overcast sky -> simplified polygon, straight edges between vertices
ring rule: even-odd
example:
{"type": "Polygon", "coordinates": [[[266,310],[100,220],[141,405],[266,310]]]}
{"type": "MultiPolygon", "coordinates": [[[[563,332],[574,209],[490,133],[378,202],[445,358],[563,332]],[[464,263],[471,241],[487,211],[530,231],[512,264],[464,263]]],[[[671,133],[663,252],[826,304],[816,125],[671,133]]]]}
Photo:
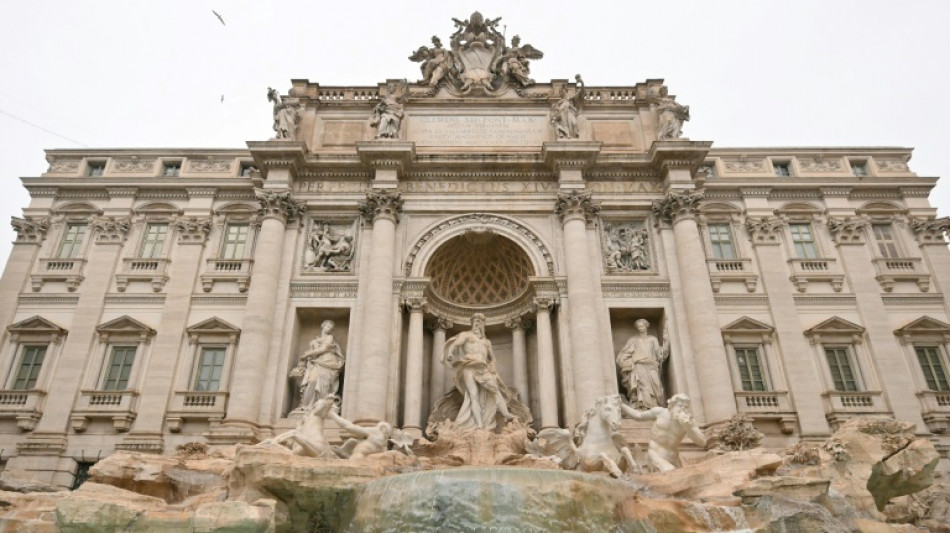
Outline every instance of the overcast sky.
{"type": "Polygon", "coordinates": [[[506,32],[543,51],[544,58],[531,64],[532,77],[541,81],[581,74],[589,86],[631,85],[649,78],[664,78],[679,102],[690,105],[692,118],[683,131],[692,140],[713,140],[716,146],[914,146],[910,169],[923,176],[947,176],[930,195],[941,216],[950,215],[950,107],[947,103],[950,56],[950,2],[844,1],[595,1],[573,2],[480,0],[476,3],[404,0],[384,2],[173,0],[151,1],[34,1],[6,2],[0,44],[0,177],[6,185],[0,200],[0,263],[7,259],[14,235],[7,221],[29,203],[18,178],[45,172],[44,148],[183,147],[245,147],[245,141],[271,138],[271,106],[265,98],[268,85],[286,94],[292,78],[306,78],[325,85],[374,85],[388,78],[418,79],[420,69],[406,57],[436,34],[446,43],[453,30],[452,17],[465,19],[477,8],[487,17],[501,17],[506,32]]]}

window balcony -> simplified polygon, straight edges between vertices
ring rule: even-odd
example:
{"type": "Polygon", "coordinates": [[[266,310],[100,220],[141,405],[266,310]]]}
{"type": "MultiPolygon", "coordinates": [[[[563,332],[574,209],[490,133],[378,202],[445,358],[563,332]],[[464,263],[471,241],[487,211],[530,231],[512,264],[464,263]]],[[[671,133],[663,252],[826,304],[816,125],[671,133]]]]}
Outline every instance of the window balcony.
{"type": "Polygon", "coordinates": [[[779,425],[782,432],[786,434],[793,434],[797,421],[797,416],[791,406],[787,391],[735,391],[738,412],[750,416],[755,419],[768,419],[775,420],[779,425]]]}
{"type": "Polygon", "coordinates": [[[201,276],[202,287],[205,292],[210,292],[216,282],[228,281],[236,283],[240,292],[246,292],[250,281],[253,260],[249,259],[208,259],[206,271],[201,276]]]}
{"type": "Polygon", "coordinates": [[[876,271],[876,278],[885,292],[892,292],[896,281],[910,281],[915,282],[921,292],[929,292],[930,282],[930,275],[926,272],[921,258],[877,258],[872,260],[876,271]]]}
{"type": "Polygon", "coordinates": [[[950,427],[950,391],[924,391],[916,393],[921,402],[923,418],[931,433],[945,434],[950,427]]]}
{"type": "Polygon", "coordinates": [[[714,293],[718,293],[723,282],[740,282],[745,283],[748,292],[754,292],[757,286],[758,276],[752,269],[751,259],[707,259],[707,264],[712,288],[714,293]]]}
{"type": "Polygon", "coordinates": [[[168,279],[167,272],[170,261],[166,258],[124,258],[122,271],[116,275],[117,290],[124,293],[130,281],[141,281],[150,283],[154,292],[160,292],[163,288],[168,279]]]}
{"type": "Polygon", "coordinates": [[[73,430],[80,433],[86,430],[90,419],[99,418],[111,418],[116,432],[124,432],[129,430],[136,415],[139,392],[134,390],[103,391],[99,390],[83,390],[71,417],[73,430]]]}
{"type": "Polygon", "coordinates": [[[171,406],[166,416],[169,432],[179,433],[184,419],[198,419],[221,420],[225,415],[229,393],[225,391],[206,392],[194,391],[180,391],[175,393],[171,406]]]}
{"type": "Polygon", "coordinates": [[[61,259],[57,258],[39,259],[36,273],[31,275],[31,287],[34,292],[40,291],[44,283],[52,281],[60,281],[65,282],[68,292],[74,292],[84,278],[83,271],[86,260],[81,258],[61,259]]]}
{"type": "Polygon", "coordinates": [[[879,391],[829,391],[822,394],[825,402],[826,416],[833,428],[837,429],[845,420],[857,415],[892,415],[885,404],[883,394],[879,391]]]}
{"type": "Polygon", "coordinates": [[[806,292],[809,282],[830,282],[835,292],[841,292],[845,277],[839,268],[835,259],[831,258],[812,258],[808,259],[794,258],[788,260],[791,272],[790,278],[799,292],[806,292]]]}
{"type": "Polygon", "coordinates": [[[40,390],[0,390],[0,418],[16,418],[18,427],[23,431],[31,431],[42,415],[43,406],[47,392],[40,390]]]}

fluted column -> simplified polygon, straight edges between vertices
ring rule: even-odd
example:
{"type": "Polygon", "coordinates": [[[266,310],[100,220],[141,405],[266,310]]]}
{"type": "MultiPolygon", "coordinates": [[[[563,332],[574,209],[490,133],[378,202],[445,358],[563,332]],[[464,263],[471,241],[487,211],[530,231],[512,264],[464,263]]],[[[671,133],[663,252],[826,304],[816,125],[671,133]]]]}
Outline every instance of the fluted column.
{"type": "Polygon", "coordinates": [[[446,339],[446,331],[452,327],[453,323],[445,317],[437,316],[433,321],[430,326],[433,332],[433,338],[432,351],[430,365],[430,387],[429,408],[431,409],[435,404],[449,389],[446,383],[446,377],[445,366],[442,360],[446,339]]]}
{"type": "Polygon", "coordinates": [[[506,326],[512,330],[512,354],[514,387],[518,390],[522,401],[527,404],[529,396],[528,381],[527,362],[526,334],[525,329],[527,325],[522,317],[515,317],[506,321],[506,326]]]}
{"type": "Polygon", "coordinates": [[[554,300],[549,298],[536,298],[532,304],[536,315],[537,345],[538,355],[537,360],[539,412],[541,427],[542,429],[558,427],[558,406],[556,372],[556,366],[550,312],[554,305],[554,300]]]}
{"type": "Polygon", "coordinates": [[[359,366],[361,386],[356,408],[357,421],[380,421],[386,419],[388,388],[390,376],[391,359],[394,355],[391,345],[391,332],[393,316],[393,266],[395,250],[395,229],[403,203],[399,192],[369,192],[365,201],[360,203],[360,209],[368,223],[373,223],[373,241],[369,264],[366,274],[369,278],[366,288],[364,311],[361,330],[362,334],[361,359],[359,366]]]}
{"type": "MultiPolygon", "coordinates": [[[[261,206],[259,213],[262,220],[255,246],[253,276],[247,295],[246,313],[243,321],[241,341],[234,362],[227,415],[223,423],[228,427],[241,426],[254,429],[257,425],[262,391],[261,381],[266,372],[266,363],[271,342],[278,288],[278,280],[283,253],[284,232],[289,219],[298,218],[303,208],[293,199],[289,191],[257,190],[256,194],[261,206]]],[[[249,431],[243,431],[245,439],[254,434],[249,431]]],[[[239,431],[234,438],[242,438],[239,431]]]]}
{"type": "Polygon", "coordinates": [[[664,200],[654,203],[653,210],[658,219],[671,224],[677,251],[677,259],[683,293],[688,295],[689,303],[686,307],[688,330],[691,337],[702,396],[706,422],[712,424],[724,421],[736,414],[736,404],[727,357],[718,322],[715,301],[710,282],[698,226],[695,219],[702,193],[688,192],[670,192],[664,200]]]}
{"type": "Polygon", "coordinates": [[[424,361],[423,357],[424,325],[424,314],[426,299],[422,297],[414,297],[404,299],[404,305],[410,314],[407,347],[403,423],[404,429],[416,436],[421,436],[421,426],[423,395],[423,373],[424,361]]]}
{"type": "Polygon", "coordinates": [[[574,366],[574,387],[577,400],[576,409],[578,417],[595,404],[596,399],[605,394],[602,355],[600,347],[600,330],[597,318],[600,314],[596,306],[596,300],[587,235],[587,223],[599,212],[599,206],[591,202],[591,192],[572,191],[559,193],[555,211],[560,216],[563,226],[568,295],[570,303],[570,329],[574,366]]]}

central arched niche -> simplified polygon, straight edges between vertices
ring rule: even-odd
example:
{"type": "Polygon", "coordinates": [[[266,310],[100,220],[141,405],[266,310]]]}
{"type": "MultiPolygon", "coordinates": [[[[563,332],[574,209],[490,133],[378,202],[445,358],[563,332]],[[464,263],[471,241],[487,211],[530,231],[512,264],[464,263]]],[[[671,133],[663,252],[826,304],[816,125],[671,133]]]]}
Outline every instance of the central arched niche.
{"type": "Polygon", "coordinates": [[[523,295],[530,287],[529,276],[535,275],[533,264],[523,249],[511,240],[487,230],[469,232],[449,239],[437,249],[427,263],[425,274],[431,280],[430,289],[441,298],[460,307],[493,307],[513,301],[523,295]]]}

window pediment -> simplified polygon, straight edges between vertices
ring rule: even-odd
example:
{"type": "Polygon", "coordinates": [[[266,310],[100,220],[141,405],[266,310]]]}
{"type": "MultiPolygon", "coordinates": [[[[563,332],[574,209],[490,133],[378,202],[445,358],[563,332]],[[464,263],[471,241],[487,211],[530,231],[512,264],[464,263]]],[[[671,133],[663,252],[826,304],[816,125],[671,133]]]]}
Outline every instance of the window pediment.
{"type": "Polygon", "coordinates": [[[226,337],[230,342],[234,342],[240,335],[241,329],[217,317],[212,317],[186,328],[188,334],[190,339],[193,343],[198,341],[199,337],[215,337],[222,338],[226,337]]]}
{"type": "Polygon", "coordinates": [[[7,329],[12,333],[28,333],[65,335],[68,331],[64,329],[44,318],[37,315],[11,325],[7,329]]]}
{"type": "Polygon", "coordinates": [[[728,343],[743,339],[753,339],[763,342],[769,342],[774,333],[775,329],[767,324],[749,317],[745,316],[722,328],[722,333],[725,341],[728,343]]]}
{"type": "Polygon", "coordinates": [[[138,337],[141,341],[155,335],[156,331],[143,323],[126,315],[100,325],[96,327],[96,331],[104,340],[110,337],[116,336],[131,337],[138,337]]]}
{"type": "Polygon", "coordinates": [[[135,213],[141,215],[150,215],[171,216],[180,215],[184,212],[176,206],[165,203],[149,203],[133,209],[135,213]]]}
{"type": "Polygon", "coordinates": [[[102,214],[102,210],[89,203],[69,203],[57,207],[53,209],[53,212],[60,215],[73,216],[85,216],[100,215],[102,214]]]}
{"type": "Polygon", "coordinates": [[[941,321],[928,316],[923,316],[894,331],[895,335],[899,337],[905,344],[915,340],[924,340],[937,339],[946,342],[950,342],[950,324],[941,321]]]}
{"type": "Polygon", "coordinates": [[[861,342],[861,339],[865,331],[864,327],[839,317],[832,317],[808,329],[804,333],[810,340],[812,344],[819,344],[822,340],[834,342],[852,342],[856,344],[861,342]]]}

